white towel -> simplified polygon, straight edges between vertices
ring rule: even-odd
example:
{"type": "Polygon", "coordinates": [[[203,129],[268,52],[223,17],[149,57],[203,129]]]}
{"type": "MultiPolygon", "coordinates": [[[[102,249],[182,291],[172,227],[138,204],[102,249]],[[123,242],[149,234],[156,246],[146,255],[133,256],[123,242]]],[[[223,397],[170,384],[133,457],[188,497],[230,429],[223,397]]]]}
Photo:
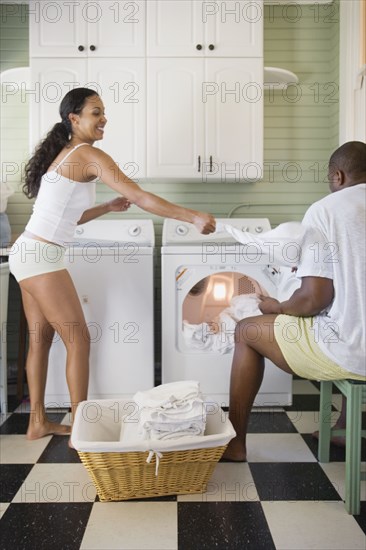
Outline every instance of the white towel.
{"type": "Polygon", "coordinates": [[[205,405],[198,381],[182,381],[172,383],[164,384],[143,392],[137,392],[134,397],[134,401],[137,403],[139,411],[139,418],[137,428],[137,433],[141,438],[150,440],[173,439],[189,435],[196,436],[204,434],[206,423],[206,412],[205,405]]]}
{"type": "Polygon", "coordinates": [[[200,397],[201,395],[199,384],[197,381],[179,381],[160,385],[145,391],[136,393],[133,398],[139,407],[162,407],[166,408],[179,405],[183,402],[196,397],[200,397]]]}
{"type": "Polygon", "coordinates": [[[248,249],[248,254],[253,251],[256,253],[260,252],[266,256],[269,264],[284,265],[294,267],[298,266],[301,256],[301,252],[306,231],[306,228],[299,222],[288,222],[281,224],[274,229],[264,233],[259,236],[248,232],[244,232],[227,223],[218,222],[216,226],[216,233],[226,232],[233,236],[237,241],[245,245],[253,245],[254,250],[248,249]]]}
{"type": "Polygon", "coordinates": [[[232,297],[229,307],[224,309],[212,323],[190,324],[186,321],[183,322],[183,335],[185,343],[189,348],[216,352],[222,354],[228,353],[232,351],[235,345],[234,338],[235,327],[238,321],[244,318],[262,314],[258,306],[260,300],[256,294],[245,294],[232,297]]]}

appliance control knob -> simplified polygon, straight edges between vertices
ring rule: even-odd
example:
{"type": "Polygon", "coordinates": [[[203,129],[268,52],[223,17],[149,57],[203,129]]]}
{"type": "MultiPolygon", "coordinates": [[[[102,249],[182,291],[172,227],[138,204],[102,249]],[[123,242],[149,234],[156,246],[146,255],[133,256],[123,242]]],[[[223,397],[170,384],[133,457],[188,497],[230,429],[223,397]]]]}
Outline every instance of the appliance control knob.
{"type": "Polygon", "coordinates": [[[242,232],[249,232],[249,226],[243,226],[242,228],[242,232]]]}
{"type": "Polygon", "coordinates": [[[82,235],[84,232],[84,228],[80,228],[80,227],[76,229],[75,232],[77,235],[82,235]]]}
{"type": "Polygon", "coordinates": [[[188,228],[184,225],[180,225],[176,227],[176,233],[181,236],[185,236],[188,232],[188,228]]]}
{"type": "Polygon", "coordinates": [[[256,226],[255,229],[256,233],[262,233],[263,231],[263,227],[261,226],[256,226]]]}
{"type": "Polygon", "coordinates": [[[141,232],[141,227],[136,225],[135,226],[131,226],[128,231],[129,235],[134,236],[138,236],[141,232]]]}

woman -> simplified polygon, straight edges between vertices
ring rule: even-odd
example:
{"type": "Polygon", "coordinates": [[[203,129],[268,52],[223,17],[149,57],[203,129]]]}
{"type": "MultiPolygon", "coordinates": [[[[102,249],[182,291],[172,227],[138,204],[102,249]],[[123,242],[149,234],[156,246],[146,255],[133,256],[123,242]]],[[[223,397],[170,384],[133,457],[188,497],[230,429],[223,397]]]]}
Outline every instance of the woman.
{"type": "Polygon", "coordinates": [[[49,351],[56,328],[65,345],[67,352],[66,376],[70,394],[73,419],[79,402],[87,398],[90,340],[81,306],[71,278],[63,262],[66,245],[72,241],[76,225],[84,223],[112,211],[125,211],[133,204],[150,213],[193,223],[201,233],[206,234],[215,231],[215,220],[211,215],[178,206],[143,190],[120,170],[112,158],[98,148],[93,147],[94,142],[103,139],[106,121],[103,102],[95,91],[85,88],[77,88],[67,93],[60,105],[61,121],[55,125],[27,164],[24,191],[29,198],[36,198],[32,215],[23,233],[14,245],[10,257],[10,268],[20,285],[25,313],[29,329],[29,348],[26,367],[31,409],[27,438],[36,439],[51,434],[70,434],[70,426],[50,422],[46,417],[44,401],[49,351]],[[121,196],[105,204],[94,206],[96,176],[121,196]]]}

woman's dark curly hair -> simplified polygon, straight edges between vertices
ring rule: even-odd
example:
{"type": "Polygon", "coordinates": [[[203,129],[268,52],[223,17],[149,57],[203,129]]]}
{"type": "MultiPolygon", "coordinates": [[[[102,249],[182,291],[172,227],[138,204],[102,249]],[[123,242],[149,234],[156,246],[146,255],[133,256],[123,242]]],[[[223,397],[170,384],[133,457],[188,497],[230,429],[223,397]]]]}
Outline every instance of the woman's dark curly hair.
{"type": "Polygon", "coordinates": [[[28,198],[32,198],[36,197],[39,191],[42,176],[47,170],[52,162],[69,141],[72,130],[69,114],[79,114],[82,110],[88,97],[94,96],[98,95],[96,91],[86,88],[75,88],[67,93],[60,104],[59,112],[61,117],[61,122],[56,123],[36,149],[34,154],[28,162],[25,168],[25,183],[23,186],[23,191],[28,198]]]}

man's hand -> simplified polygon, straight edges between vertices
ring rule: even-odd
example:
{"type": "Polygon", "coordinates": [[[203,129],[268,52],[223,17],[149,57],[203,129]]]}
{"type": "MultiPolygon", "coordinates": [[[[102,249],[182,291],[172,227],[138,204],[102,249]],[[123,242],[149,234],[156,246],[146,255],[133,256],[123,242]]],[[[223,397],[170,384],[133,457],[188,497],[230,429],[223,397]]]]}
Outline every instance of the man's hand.
{"type": "Polygon", "coordinates": [[[259,299],[262,301],[258,304],[258,306],[260,310],[263,314],[272,314],[281,313],[280,309],[280,303],[277,299],[273,298],[267,296],[259,295],[259,299]]]}

